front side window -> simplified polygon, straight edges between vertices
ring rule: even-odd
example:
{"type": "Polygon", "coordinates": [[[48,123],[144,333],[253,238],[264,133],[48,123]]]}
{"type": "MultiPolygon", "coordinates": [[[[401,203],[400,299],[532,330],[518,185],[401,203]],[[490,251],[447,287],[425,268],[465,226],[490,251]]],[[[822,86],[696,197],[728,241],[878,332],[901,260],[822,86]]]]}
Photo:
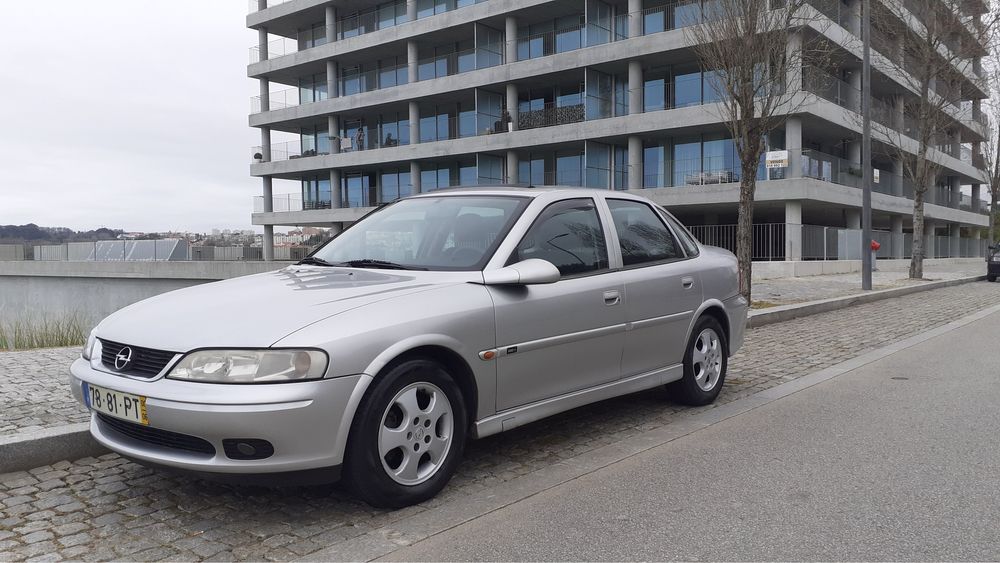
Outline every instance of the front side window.
{"type": "Polygon", "coordinates": [[[527,204],[528,198],[492,196],[461,196],[425,197],[403,200],[372,213],[353,225],[316,252],[313,256],[334,264],[367,262],[367,267],[380,267],[373,261],[390,262],[397,267],[432,270],[480,270],[493,254],[497,246],[527,204]]]}
{"type": "Polygon", "coordinates": [[[588,198],[566,200],[551,204],[541,213],[512,254],[508,264],[532,258],[547,260],[558,268],[562,276],[580,275],[605,270],[609,267],[607,250],[603,231],[594,201],[588,198]]]}
{"type": "Polygon", "coordinates": [[[619,240],[624,266],[633,266],[648,263],[682,258],[683,254],[677,241],[659,217],[650,206],[641,202],[627,200],[607,199],[619,240]]]}

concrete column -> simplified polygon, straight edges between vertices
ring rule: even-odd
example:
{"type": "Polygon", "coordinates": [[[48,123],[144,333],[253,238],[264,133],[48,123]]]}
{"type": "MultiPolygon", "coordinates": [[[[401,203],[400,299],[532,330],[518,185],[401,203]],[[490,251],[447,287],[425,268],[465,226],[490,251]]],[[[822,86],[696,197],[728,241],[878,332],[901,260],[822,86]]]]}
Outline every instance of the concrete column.
{"type": "Polygon", "coordinates": [[[924,258],[935,258],[935,230],[936,226],[934,222],[925,217],[924,222],[924,258]]]}
{"type": "Polygon", "coordinates": [[[640,37],[643,33],[642,7],[643,3],[642,0],[628,0],[627,6],[628,14],[628,38],[640,37]]]}
{"type": "Polygon", "coordinates": [[[896,196],[904,197],[904,192],[903,188],[904,176],[905,173],[902,161],[897,158],[893,158],[892,163],[892,171],[893,175],[892,182],[892,194],[896,196]]]}
{"type": "Polygon", "coordinates": [[[936,177],[932,177],[928,180],[924,199],[925,203],[936,204],[938,201],[937,194],[936,177]]]}
{"type": "Polygon", "coordinates": [[[802,204],[798,201],[787,201],[785,204],[785,261],[797,261],[802,260],[802,204]]]}
{"type": "Polygon", "coordinates": [[[413,194],[421,193],[421,167],[418,161],[410,161],[410,170],[411,182],[413,189],[413,194]]]}
{"type": "Polygon", "coordinates": [[[904,219],[902,215],[893,215],[891,218],[891,229],[892,243],[891,256],[892,258],[901,259],[904,257],[904,244],[903,225],[904,219]]]}
{"type": "Polygon", "coordinates": [[[410,101],[408,104],[409,136],[409,141],[410,145],[417,145],[420,141],[420,124],[419,107],[417,101],[410,101]]]}
{"type": "MultiPolygon", "coordinates": [[[[849,0],[847,8],[848,12],[848,21],[846,24],[846,29],[855,35],[860,39],[861,33],[861,20],[862,2],[859,0],[849,0]]],[[[845,9],[842,5],[840,9],[845,9]]]]}
{"type": "Polygon", "coordinates": [[[330,98],[335,98],[339,97],[339,88],[340,84],[339,75],[339,66],[337,62],[332,60],[326,60],[326,73],[328,96],[330,98]]]}
{"type": "Polygon", "coordinates": [[[263,10],[267,8],[267,0],[257,0],[258,11],[263,10]]]}
{"type": "Polygon", "coordinates": [[[259,28],[258,31],[258,40],[259,60],[263,61],[268,59],[268,34],[266,28],[259,28]]]}
{"type": "Polygon", "coordinates": [[[977,212],[981,209],[982,205],[981,200],[981,184],[972,184],[971,188],[972,208],[973,211],[977,212]]]}
{"type": "Polygon", "coordinates": [[[264,112],[269,111],[269,81],[262,77],[259,81],[260,112],[264,112]]]}
{"type": "MultiPolygon", "coordinates": [[[[895,128],[899,131],[904,131],[905,97],[901,95],[897,95],[892,98],[893,102],[894,124],[895,128]]],[[[902,39],[903,34],[899,34],[902,39]]]]}
{"type": "Polygon", "coordinates": [[[786,55],[788,63],[788,67],[786,77],[786,92],[796,92],[802,90],[802,50],[803,40],[801,31],[789,34],[786,49],[786,55]]]}
{"type": "Polygon", "coordinates": [[[785,146],[789,153],[789,170],[787,170],[786,177],[793,178],[801,176],[802,128],[801,118],[797,117],[788,117],[785,123],[785,146]]]}
{"type": "Polygon", "coordinates": [[[518,88],[516,84],[512,83],[507,83],[505,92],[506,96],[506,107],[511,119],[510,128],[511,126],[513,131],[518,130],[518,88]]]}
{"type": "Polygon", "coordinates": [[[508,184],[514,184],[519,183],[519,158],[517,153],[511,149],[506,152],[506,180],[508,184]]]}
{"type": "Polygon", "coordinates": [[[340,116],[336,114],[327,116],[327,134],[330,141],[330,150],[331,154],[339,154],[341,150],[341,123],[340,116]]]}
{"type": "Polygon", "coordinates": [[[337,17],[336,8],[332,4],[325,7],[325,32],[327,44],[337,41],[337,28],[336,30],[337,17]]]}
{"type": "Polygon", "coordinates": [[[513,16],[507,16],[505,20],[505,30],[504,63],[512,63],[517,61],[517,52],[518,30],[517,19],[513,16]]]}
{"type": "Polygon", "coordinates": [[[273,197],[272,178],[269,176],[263,176],[262,179],[263,212],[273,212],[273,197]]]}
{"type": "Polygon", "coordinates": [[[642,189],[644,185],[643,150],[643,144],[641,139],[637,135],[628,136],[628,189],[633,190],[642,189]]]}
{"type": "Polygon", "coordinates": [[[949,226],[949,240],[950,252],[949,257],[953,258],[962,256],[961,255],[960,223],[951,223],[949,226]]]}
{"type": "Polygon", "coordinates": [[[957,176],[949,176],[950,202],[949,206],[956,209],[960,207],[961,197],[961,179],[957,176]]]}
{"type": "Polygon", "coordinates": [[[266,127],[261,127],[260,130],[261,134],[262,160],[264,162],[271,162],[271,141],[270,128],[266,127]]]}
{"type": "Polygon", "coordinates": [[[262,248],[263,260],[269,262],[274,260],[274,229],[273,225],[265,225],[262,240],[262,248]]]}
{"type": "Polygon", "coordinates": [[[981,239],[981,230],[977,228],[973,228],[971,234],[971,238],[974,242],[972,246],[972,257],[983,257],[981,250],[981,245],[979,242],[981,239]]]}
{"type": "Polygon", "coordinates": [[[628,62],[628,93],[629,106],[628,108],[629,114],[638,114],[643,112],[643,88],[644,90],[642,63],[636,59],[628,62]]]}
{"type": "MultiPolygon", "coordinates": [[[[852,140],[847,143],[847,160],[851,166],[860,168],[862,157],[862,143],[860,139],[858,140],[852,140]]],[[[860,186],[860,179],[859,184],[860,186]]]]}
{"type": "Polygon", "coordinates": [[[407,53],[408,75],[408,83],[412,84],[418,81],[418,47],[416,42],[410,39],[407,43],[407,53]]]}
{"type": "Polygon", "coordinates": [[[331,169],[329,174],[331,187],[331,209],[338,209],[343,207],[342,189],[341,182],[341,174],[339,169],[331,169]]]}
{"type": "Polygon", "coordinates": [[[417,0],[407,0],[406,4],[407,12],[407,21],[413,21],[417,20],[417,13],[418,15],[417,6],[417,0]]]}
{"type": "Polygon", "coordinates": [[[860,113],[861,109],[862,74],[861,68],[851,70],[848,81],[850,87],[846,93],[847,95],[849,109],[851,109],[856,112],[860,113]]]}
{"type": "Polygon", "coordinates": [[[859,209],[850,208],[845,210],[845,223],[847,229],[861,229],[861,210],[859,209]]]}

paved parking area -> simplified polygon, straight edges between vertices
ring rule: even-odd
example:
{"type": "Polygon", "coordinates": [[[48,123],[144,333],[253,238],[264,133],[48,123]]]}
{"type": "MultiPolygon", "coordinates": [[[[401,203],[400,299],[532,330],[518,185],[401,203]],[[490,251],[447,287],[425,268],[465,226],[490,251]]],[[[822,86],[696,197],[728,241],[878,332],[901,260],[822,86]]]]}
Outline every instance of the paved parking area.
{"type": "MultiPolygon", "coordinates": [[[[466,461],[443,494],[425,504],[396,511],[376,510],[359,503],[334,487],[270,489],[226,486],[152,471],[110,454],[97,459],[84,459],[0,476],[0,561],[38,558],[98,560],[213,559],[286,560],[313,553],[392,522],[588,452],[602,446],[671,423],[694,411],[671,403],[663,391],[654,390],[588,406],[469,445],[466,461]]],[[[749,332],[744,349],[732,359],[730,377],[718,403],[724,404],[837,363],[1000,302],[1000,285],[981,282],[935,290],[761,327],[749,332]]],[[[62,359],[60,365],[36,365],[33,377],[63,380],[66,362],[62,359]]]]}

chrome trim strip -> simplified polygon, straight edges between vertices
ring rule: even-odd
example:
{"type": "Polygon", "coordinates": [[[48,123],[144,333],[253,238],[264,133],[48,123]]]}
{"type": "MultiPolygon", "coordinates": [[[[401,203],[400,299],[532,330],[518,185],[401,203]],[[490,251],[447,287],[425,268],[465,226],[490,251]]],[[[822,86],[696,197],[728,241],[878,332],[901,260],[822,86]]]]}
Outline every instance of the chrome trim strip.
{"type": "Polygon", "coordinates": [[[626,323],[619,324],[560,335],[525,342],[502,345],[497,347],[498,352],[498,356],[506,356],[512,354],[538,350],[546,347],[553,346],[585,340],[611,334],[625,329],[626,323]]]}
{"type": "Polygon", "coordinates": [[[690,317],[694,310],[689,310],[681,312],[657,317],[653,317],[641,320],[630,322],[626,324],[626,330],[631,330],[639,328],[644,328],[661,324],[682,318],[690,317]]]}

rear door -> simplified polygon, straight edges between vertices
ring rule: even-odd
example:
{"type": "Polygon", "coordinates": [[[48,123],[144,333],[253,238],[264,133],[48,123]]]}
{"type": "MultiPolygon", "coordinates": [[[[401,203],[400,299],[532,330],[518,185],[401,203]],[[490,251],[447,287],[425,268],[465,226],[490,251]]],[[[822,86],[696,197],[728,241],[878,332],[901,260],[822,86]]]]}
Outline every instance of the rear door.
{"type": "Polygon", "coordinates": [[[622,257],[622,272],[625,289],[624,305],[627,324],[621,370],[624,377],[640,374],[681,363],[692,316],[702,302],[702,287],[696,260],[688,257],[677,239],[659,215],[649,204],[639,201],[608,197],[607,201],[622,257]]]}

